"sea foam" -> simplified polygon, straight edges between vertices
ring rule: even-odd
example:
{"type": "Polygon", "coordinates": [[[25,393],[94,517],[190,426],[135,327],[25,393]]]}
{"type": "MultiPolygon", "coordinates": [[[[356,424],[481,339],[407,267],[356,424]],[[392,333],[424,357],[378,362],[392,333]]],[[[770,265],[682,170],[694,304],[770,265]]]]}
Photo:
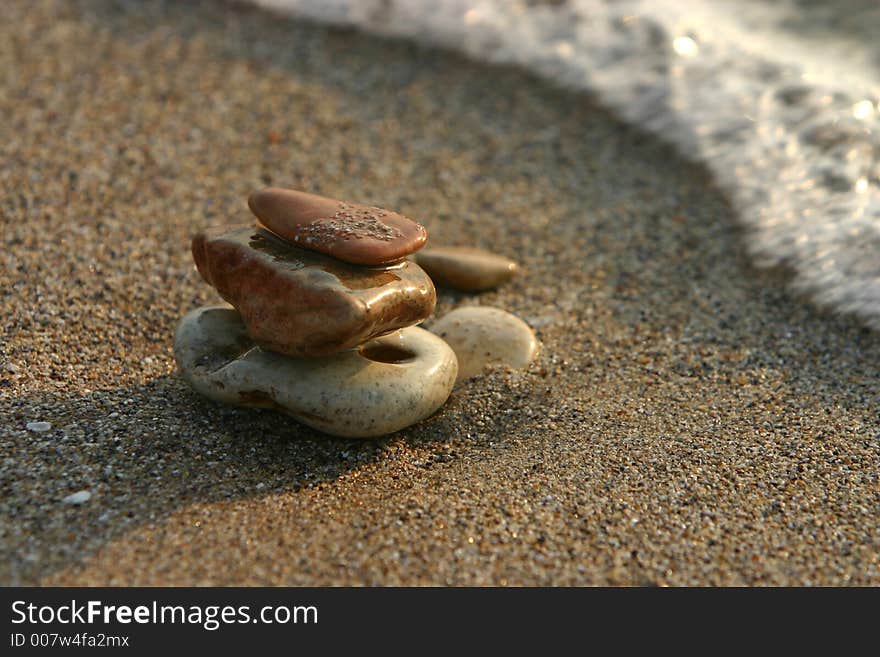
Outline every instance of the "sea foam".
{"type": "Polygon", "coordinates": [[[409,38],[462,52],[482,61],[519,65],[568,86],[589,91],[625,120],[675,144],[686,157],[705,162],[733,202],[748,232],[749,249],[758,264],[791,266],[795,285],[823,306],[857,314],[871,326],[880,330],[880,47],[880,6],[872,0],[748,2],[699,0],[251,0],[260,5],[308,19],[356,27],[368,33],[409,38]]]}

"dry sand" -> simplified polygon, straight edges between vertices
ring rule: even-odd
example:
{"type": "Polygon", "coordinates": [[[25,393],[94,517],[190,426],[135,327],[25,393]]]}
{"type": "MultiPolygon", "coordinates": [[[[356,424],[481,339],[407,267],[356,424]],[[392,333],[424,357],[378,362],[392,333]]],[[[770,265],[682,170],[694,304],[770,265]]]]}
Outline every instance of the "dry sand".
{"type": "Polygon", "coordinates": [[[654,140],[622,125],[588,100],[514,71],[487,68],[445,53],[284,20],[237,4],[5,0],[0,7],[0,214],[3,248],[0,258],[0,582],[7,584],[262,584],[639,585],[880,585],[880,443],[878,417],[880,339],[851,320],[827,316],[787,291],[786,275],[751,268],[732,212],[703,170],[654,140]],[[496,372],[458,387],[440,413],[420,425],[375,442],[332,440],[274,413],[219,407],[190,391],[176,373],[170,346],[176,322],[188,309],[217,298],[194,271],[187,243],[198,227],[247,220],[246,196],[269,183],[397,209],[427,224],[433,244],[474,244],[516,258],[524,267],[516,282],[486,295],[442,294],[438,314],[463,304],[490,304],[513,311],[535,326],[545,347],[539,363],[525,373],[496,372]],[[81,489],[94,493],[81,507],[63,503],[62,498],[81,489]],[[46,434],[25,429],[30,421],[52,422],[46,434]]]}

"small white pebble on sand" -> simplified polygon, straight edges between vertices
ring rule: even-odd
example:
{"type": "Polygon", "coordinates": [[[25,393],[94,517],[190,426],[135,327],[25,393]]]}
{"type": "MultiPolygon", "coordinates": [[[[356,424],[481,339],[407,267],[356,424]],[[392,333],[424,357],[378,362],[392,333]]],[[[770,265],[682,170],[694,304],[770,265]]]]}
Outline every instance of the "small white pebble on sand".
{"type": "Polygon", "coordinates": [[[519,318],[501,309],[484,306],[470,306],[453,310],[433,324],[432,330],[451,346],[458,360],[458,381],[482,374],[486,365],[499,365],[517,369],[525,369],[532,361],[538,352],[538,342],[532,329],[519,318]]]}
{"type": "Polygon", "coordinates": [[[52,426],[51,423],[44,421],[36,421],[34,422],[29,422],[26,424],[26,428],[31,431],[38,432],[42,433],[51,430],[52,426]]]}
{"type": "Polygon", "coordinates": [[[533,329],[540,328],[553,324],[560,320],[553,316],[547,315],[540,316],[530,316],[526,318],[527,322],[533,329]]]}
{"type": "Polygon", "coordinates": [[[87,502],[92,497],[92,493],[87,490],[83,490],[69,495],[64,498],[63,501],[66,504],[77,505],[81,505],[87,502]]]}

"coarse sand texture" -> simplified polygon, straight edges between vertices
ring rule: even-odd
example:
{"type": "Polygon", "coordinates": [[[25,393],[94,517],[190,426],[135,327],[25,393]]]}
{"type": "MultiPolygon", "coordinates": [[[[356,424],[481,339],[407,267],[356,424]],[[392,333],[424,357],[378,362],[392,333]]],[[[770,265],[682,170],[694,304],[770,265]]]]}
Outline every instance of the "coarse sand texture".
{"type": "Polygon", "coordinates": [[[385,41],[285,19],[238,3],[86,0],[3,0],[0,13],[0,584],[129,585],[880,585],[880,429],[878,415],[880,339],[853,320],[829,317],[786,290],[787,272],[751,269],[730,207],[704,170],[580,96],[513,69],[493,68],[407,42],[385,41]],[[515,278],[479,295],[438,287],[435,318],[477,303],[510,311],[534,330],[542,348],[527,370],[495,369],[457,384],[440,413],[381,440],[330,438],[277,412],[220,405],[195,393],[179,375],[173,356],[174,326],[191,310],[220,300],[194,269],[189,242],[198,229],[248,222],[247,195],[271,185],[392,209],[425,225],[433,245],[485,248],[520,264],[515,278]]]}

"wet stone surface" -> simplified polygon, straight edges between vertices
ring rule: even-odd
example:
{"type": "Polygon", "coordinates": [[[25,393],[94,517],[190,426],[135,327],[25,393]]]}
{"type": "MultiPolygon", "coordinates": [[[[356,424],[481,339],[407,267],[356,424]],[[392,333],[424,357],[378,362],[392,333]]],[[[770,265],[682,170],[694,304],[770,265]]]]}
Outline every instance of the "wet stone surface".
{"type": "Polygon", "coordinates": [[[404,262],[388,267],[369,268],[353,266],[322,255],[290,245],[263,229],[250,225],[229,230],[219,229],[199,233],[193,238],[192,252],[201,276],[241,313],[250,337],[263,347],[286,355],[303,356],[325,355],[349,349],[385,333],[418,323],[431,315],[435,302],[434,286],[427,275],[414,263],[404,262]]]}

